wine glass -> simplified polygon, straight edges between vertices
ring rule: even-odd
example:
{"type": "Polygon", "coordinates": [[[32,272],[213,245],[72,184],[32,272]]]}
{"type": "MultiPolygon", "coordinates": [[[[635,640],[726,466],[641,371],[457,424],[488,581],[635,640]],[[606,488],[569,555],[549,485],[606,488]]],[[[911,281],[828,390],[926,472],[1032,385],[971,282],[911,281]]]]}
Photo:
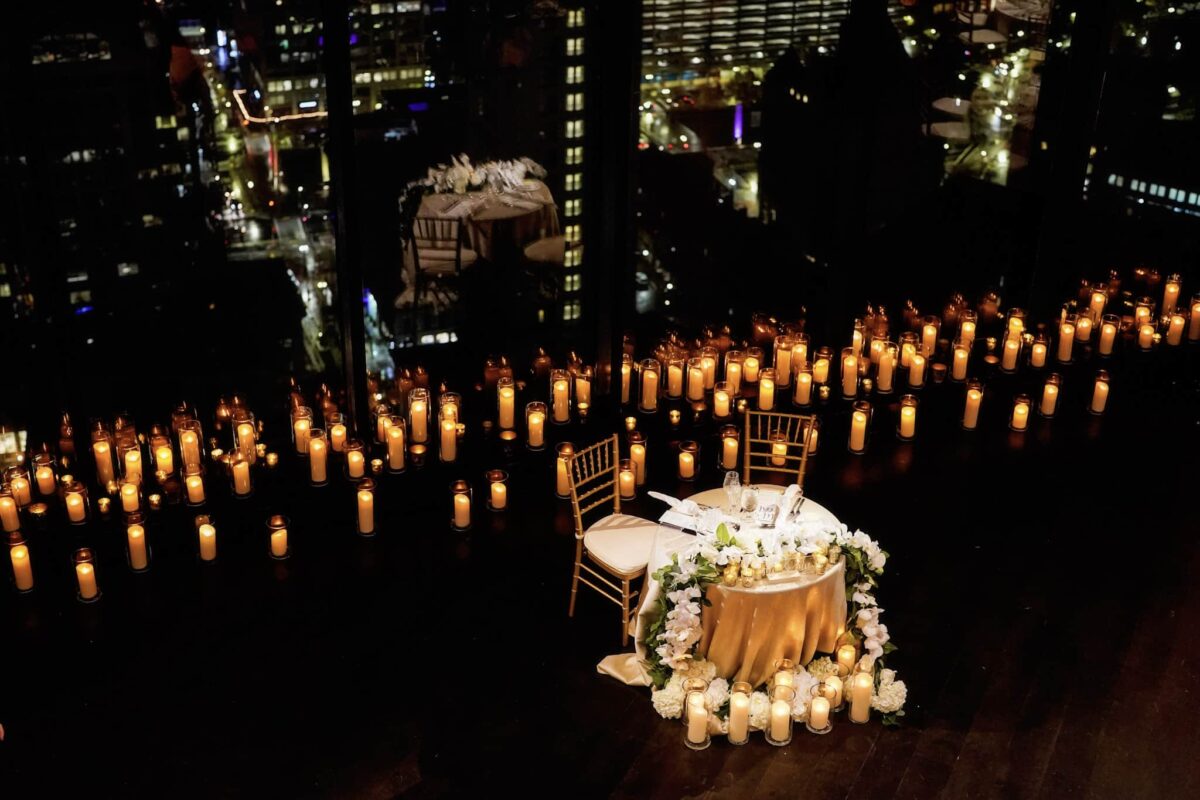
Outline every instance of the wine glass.
{"type": "Polygon", "coordinates": [[[741,486],[739,474],[735,471],[728,471],[724,479],[723,486],[725,491],[730,513],[735,513],[740,504],[741,496],[741,486]]]}

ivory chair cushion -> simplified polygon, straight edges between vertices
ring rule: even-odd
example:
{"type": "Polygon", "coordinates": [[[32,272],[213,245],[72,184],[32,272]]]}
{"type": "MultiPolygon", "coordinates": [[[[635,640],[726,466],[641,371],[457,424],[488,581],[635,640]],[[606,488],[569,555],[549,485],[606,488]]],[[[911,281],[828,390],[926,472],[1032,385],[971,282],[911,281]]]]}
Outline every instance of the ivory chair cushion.
{"type": "Polygon", "coordinates": [[[611,572],[622,574],[635,573],[647,567],[658,524],[635,516],[620,514],[613,514],[600,519],[586,530],[584,537],[584,547],[590,556],[611,572]]]}

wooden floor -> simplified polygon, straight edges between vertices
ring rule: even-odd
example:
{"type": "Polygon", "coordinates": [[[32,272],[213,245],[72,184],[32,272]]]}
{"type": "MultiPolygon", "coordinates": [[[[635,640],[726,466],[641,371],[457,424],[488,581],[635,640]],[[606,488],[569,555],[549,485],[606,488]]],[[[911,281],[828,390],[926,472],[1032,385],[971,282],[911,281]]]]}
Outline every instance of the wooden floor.
{"type": "MultiPolygon", "coordinates": [[[[250,501],[213,503],[221,538],[219,563],[203,568],[195,561],[186,509],[172,508],[154,523],[155,564],[148,575],[131,576],[120,561],[118,529],[96,525],[83,537],[101,549],[102,601],[89,607],[73,601],[67,553],[80,534],[60,527],[41,534],[34,555],[40,581],[33,595],[0,599],[0,716],[9,734],[0,751],[0,797],[339,797],[552,797],[1151,798],[1200,796],[1200,546],[1200,403],[1182,353],[1173,363],[1125,368],[1106,417],[1082,414],[1087,364],[1068,374],[1060,419],[1035,421],[1024,436],[1003,428],[1013,384],[991,382],[980,432],[957,429],[961,386],[932,386],[923,394],[916,444],[896,443],[888,410],[878,412],[867,456],[845,454],[845,409],[829,410],[808,494],[881,541],[892,556],[879,598],[899,651],[889,660],[909,686],[909,715],[898,730],[837,720],[827,737],[798,733],[788,748],[770,748],[758,737],[741,749],[719,742],[699,754],[683,748],[681,725],[657,718],[647,692],[596,674],[595,662],[619,649],[616,609],[593,594],[582,595],[576,620],[566,619],[572,539],[565,505],[551,498],[551,455],[519,453],[511,463],[513,509],[500,516],[479,509],[469,535],[448,529],[448,482],[505,461],[497,445],[479,449],[459,468],[432,466],[384,481],[382,533],[372,542],[352,536],[349,486],[305,489],[290,463],[250,501]],[[294,556],[282,565],[267,559],[263,519],[278,509],[294,518],[294,556]]],[[[649,461],[657,488],[682,494],[720,484],[711,460],[695,485],[671,480],[666,431],[653,431],[649,461]]],[[[595,424],[556,432],[584,444],[608,430],[595,424]]],[[[638,500],[634,513],[657,514],[654,501],[638,500]]]]}

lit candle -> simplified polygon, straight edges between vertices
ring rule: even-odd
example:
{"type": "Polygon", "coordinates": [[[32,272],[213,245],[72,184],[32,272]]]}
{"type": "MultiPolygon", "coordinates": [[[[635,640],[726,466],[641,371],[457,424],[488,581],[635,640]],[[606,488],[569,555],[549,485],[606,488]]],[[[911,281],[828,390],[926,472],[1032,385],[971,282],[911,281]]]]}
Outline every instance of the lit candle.
{"type": "Polygon", "coordinates": [[[125,512],[133,512],[138,510],[139,506],[138,486],[135,483],[127,482],[122,484],[120,492],[122,507],[125,512]]]}
{"type": "Polygon", "coordinates": [[[247,461],[254,463],[256,456],[256,445],[254,427],[250,422],[241,422],[237,428],[237,449],[247,461]]]}
{"type": "Polygon", "coordinates": [[[754,356],[747,356],[743,363],[743,376],[748,382],[753,383],[757,381],[759,376],[760,362],[758,357],[754,356]]]}
{"type": "Polygon", "coordinates": [[[748,737],[750,701],[748,695],[743,692],[736,692],[731,695],[728,722],[728,739],[733,742],[742,742],[748,737]]]}
{"type": "Polygon", "coordinates": [[[1017,366],[1017,360],[1020,349],[1020,339],[1015,336],[1011,336],[1005,339],[1001,368],[1006,371],[1010,372],[1015,370],[1017,366]]]}
{"type": "Polygon", "coordinates": [[[969,357],[969,350],[960,344],[955,346],[953,354],[952,378],[957,381],[965,380],[967,376],[969,357]]]}
{"type": "Polygon", "coordinates": [[[452,462],[456,460],[457,438],[457,426],[452,420],[445,420],[441,423],[440,446],[440,450],[441,460],[445,462],[452,462]]]}
{"type": "Polygon", "coordinates": [[[777,699],[771,703],[770,724],[771,739],[778,742],[787,740],[790,734],[791,714],[791,703],[783,699],[777,699]]]}
{"type": "Polygon", "coordinates": [[[638,486],[643,485],[646,480],[646,449],[644,444],[636,443],[630,445],[630,454],[635,470],[638,486]]]}
{"type": "Polygon", "coordinates": [[[352,478],[360,478],[364,475],[365,461],[365,455],[360,451],[354,450],[347,453],[347,469],[348,475],[352,478]]]}
{"type": "Polygon", "coordinates": [[[466,493],[454,493],[454,524],[456,528],[463,529],[470,527],[471,516],[470,507],[470,496],[466,493]]]}
{"type": "Polygon", "coordinates": [[[891,347],[885,347],[880,354],[877,376],[877,383],[879,391],[887,393],[893,390],[893,378],[895,366],[895,354],[891,347]]]}
{"type": "Polygon", "coordinates": [[[790,382],[790,377],[792,373],[792,350],[785,346],[779,349],[776,354],[776,359],[774,367],[781,386],[787,386],[790,382]]]}
{"type": "Polygon", "coordinates": [[[272,556],[276,558],[284,558],[288,553],[288,530],[285,526],[271,530],[270,539],[270,548],[272,556]]]}
{"type": "Polygon", "coordinates": [[[423,443],[427,441],[428,435],[428,409],[427,402],[422,399],[414,399],[410,408],[411,426],[411,436],[413,441],[417,443],[423,443]]]}
{"type": "Polygon", "coordinates": [[[678,426],[681,421],[681,413],[678,409],[673,409],[668,412],[668,417],[670,422],[672,426],[678,426]]]}
{"type": "Polygon", "coordinates": [[[968,349],[972,347],[976,331],[976,323],[972,320],[965,320],[961,323],[960,332],[960,338],[968,349]]]}
{"type": "Polygon", "coordinates": [[[56,481],[53,469],[48,466],[41,466],[36,469],[35,476],[39,491],[42,495],[46,496],[54,494],[56,489],[56,481]]]}
{"type": "Polygon", "coordinates": [[[839,670],[847,674],[851,673],[857,660],[857,652],[855,647],[850,644],[846,644],[839,647],[837,651],[837,665],[839,670]]]}
{"type": "Polygon", "coordinates": [[[1144,350],[1152,349],[1154,336],[1154,326],[1149,323],[1143,323],[1139,330],[1138,343],[1140,348],[1144,350]]]}
{"type": "Polygon", "coordinates": [[[198,531],[200,557],[202,561],[209,562],[215,560],[217,556],[217,548],[216,531],[215,527],[211,524],[206,523],[199,526],[198,531]]]}
{"type": "Polygon", "coordinates": [[[96,442],[93,446],[94,457],[96,463],[97,481],[101,486],[105,486],[114,480],[114,468],[110,446],[106,441],[96,442]]]}
{"type": "Polygon", "coordinates": [[[347,429],[344,423],[334,423],[330,428],[330,441],[331,447],[334,452],[343,452],[345,443],[347,436],[347,429]]]}
{"type": "Polygon", "coordinates": [[[788,446],[786,441],[773,441],[771,447],[771,463],[775,466],[785,466],[788,446]]]}
{"type": "Polygon", "coordinates": [[[657,397],[659,376],[656,371],[648,369],[643,369],[642,374],[642,387],[641,404],[642,408],[648,411],[655,411],[657,408],[657,397]]]}
{"type": "Polygon", "coordinates": [[[1109,321],[1102,324],[1100,341],[1099,346],[1099,354],[1109,356],[1113,351],[1117,330],[1117,326],[1109,321]]]}
{"type": "Polygon", "coordinates": [[[544,428],[545,414],[539,411],[534,411],[529,414],[527,419],[528,425],[528,443],[531,448],[541,448],[544,444],[544,428]]]}
{"type": "Polygon", "coordinates": [[[978,423],[981,402],[983,394],[982,391],[976,388],[971,388],[967,390],[963,420],[963,427],[970,430],[975,429],[978,423]]]}
{"type": "Polygon", "coordinates": [[[938,329],[936,325],[932,324],[923,325],[922,336],[922,355],[929,359],[935,352],[938,329]]]}
{"type": "Polygon", "coordinates": [[[142,472],[141,455],[138,450],[134,449],[126,452],[124,458],[126,479],[140,483],[142,480],[142,472]]]}
{"type": "Polygon", "coordinates": [[[795,672],[789,669],[777,671],[774,677],[774,686],[781,686],[794,687],[795,679],[795,672]]]}
{"type": "MultiPolygon", "coordinates": [[[[826,688],[832,690],[833,696],[829,701],[830,705],[835,708],[842,706],[844,685],[842,679],[835,675],[832,675],[825,678],[824,683],[826,688]]],[[[813,727],[824,727],[818,725],[813,727]]]]}
{"type": "Polygon", "coordinates": [[[312,438],[309,444],[310,476],[313,484],[324,484],[327,479],[327,442],[322,438],[312,438]]]}
{"type": "Polygon", "coordinates": [[[191,475],[186,478],[185,483],[187,493],[188,503],[195,505],[202,504],[205,500],[204,486],[202,477],[198,475],[191,475]]]}
{"type": "Polygon", "coordinates": [[[99,592],[93,565],[89,563],[80,563],[76,565],[76,571],[80,597],[85,600],[89,600],[95,598],[99,592]]]}
{"type": "Polygon", "coordinates": [[[1090,318],[1082,315],[1078,320],[1076,325],[1075,334],[1076,340],[1080,342],[1087,342],[1090,338],[1093,324],[1090,318]]]}
{"type": "Polygon", "coordinates": [[[1192,303],[1189,326],[1188,338],[1193,341],[1200,340],[1200,299],[1192,303]]]}
{"type": "Polygon", "coordinates": [[[917,351],[915,342],[911,341],[902,341],[900,351],[900,367],[905,368],[910,367],[912,357],[917,351]]]}
{"type": "Polygon", "coordinates": [[[308,451],[309,433],[311,425],[309,420],[305,418],[300,418],[295,420],[293,425],[295,444],[295,452],[299,454],[304,454],[308,451]]]}
{"type": "Polygon", "coordinates": [[[807,406],[811,401],[811,395],[813,378],[811,372],[804,371],[798,374],[796,378],[796,383],[794,393],[794,400],[798,405],[807,406]]]}
{"type": "Polygon", "coordinates": [[[724,436],[722,442],[722,454],[721,465],[724,470],[732,470],[736,468],[739,442],[736,436],[724,436]]]}
{"type": "Polygon", "coordinates": [[[1182,341],[1185,325],[1185,318],[1183,314],[1178,312],[1173,312],[1170,319],[1167,335],[1167,344],[1171,346],[1179,345],[1182,341]]]}
{"type": "Polygon", "coordinates": [[[670,363],[668,366],[668,386],[667,391],[669,397],[680,397],[683,393],[683,369],[681,365],[677,363],[670,363]]]}
{"type": "Polygon", "coordinates": [[[867,414],[863,411],[857,410],[853,412],[849,440],[849,447],[852,452],[860,452],[864,449],[867,425],[867,414]]]}
{"type": "Polygon", "coordinates": [[[570,495],[569,467],[568,462],[569,458],[574,452],[568,447],[564,450],[560,444],[560,449],[556,461],[556,491],[559,497],[566,497],[570,495]]]}
{"type": "Polygon", "coordinates": [[[694,454],[685,451],[680,453],[678,458],[679,464],[679,477],[686,480],[694,477],[695,465],[694,454]]]}
{"type": "Polygon", "coordinates": [[[689,400],[696,401],[703,400],[705,391],[704,376],[704,372],[699,363],[689,365],[688,372],[688,376],[687,395],[689,400]]]}
{"type": "Polygon", "coordinates": [[[199,465],[201,461],[199,446],[199,437],[194,431],[183,431],[180,435],[180,447],[182,459],[185,466],[199,465]]]}
{"type": "Polygon", "coordinates": [[[1044,366],[1046,362],[1047,352],[1047,347],[1045,343],[1040,341],[1035,341],[1031,349],[1031,357],[1030,362],[1032,367],[1036,368],[1040,368],[1044,366]]]}
{"type": "Polygon", "coordinates": [[[793,371],[797,370],[807,365],[808,347],[807,342],[803,341],[794,345],[792,349],[792,357],[791,362],[793,371]]]}
{"type": "Polygon", "coordinates": [[[0,496],[0,519],[6,532],[13,532],[20,529],[20,521],[18,507],[15,500],[10,495],[0,496]]]}
{"type": "Polygon", "coordinates": [[[730,412],[730,397],[728,391],[723,388],[714,389],[714,415],[719,418],[723,418],[729,416],[730,412]]]}
{"type": "Polygon", "coordinates": [[[708,725],[708,711],[702,706],[689,706],[688,712],[687,733],[687,737],[688,741],[694,744],[701,744],[705,742],[708,735],[707,731],[708,725]]]}
{"type": "Polygon", "coordinates": [[[775,400],[775,384],[774,380],[766,375],[764,369],[764,374],[760,382],[758,400],[758,407],[760,411],[770,411],[773,409],[775,400]]]}
{"type": "Polygon", "coordinates": [[[873,678],[871,673],[862,672],[855,674],[851,682],[851,705],[849,716],[851,721],[857,723],[864,723],[869,720],[871,699],[873,690],[873,678]]]}
{"type": "Polygon", "coordinates": [[[900,410],[899,433],[900,437],[904,439],[910,439],[915,435],[916,405],[902,405],[900,410]]]}
{"type": "Polygon", "coordinates": [[[10,548],[10,556],[16,589],[21,592],[26,592],[32,589],[34,584],[31,562],[27,546],[22,544],[10,548]]]}
{"type": "Polygon", "coordinates": [[[1027,429],[1029,411],[1029,404],[1027,401],[1018,399],[1014,404],[1011,422],[1013,429],[1020,431],[1027,429]]]}
{"type": "Polygon", "coordinates": [[[567,379],[559,379],[554,382],[553,387],[553,419],[555,423],[564,423],[568,421],[569,417],[569,385],[567,379]]]}
{"type": "Polygon", "coordinates": [[[709,355],[701,357],[701,366],[704,373],[704,381],[706,390],[710,390],[715,386],[716,366],[716,357],[709,355]]]}
{"type": "Polygon", "coordinates": [[[232,468],[235,494],[242,496],[250,494],[251,488],[250,467],[249,463],[243,460],[239,460],[234,463],[232,468]]]}
{"type": "Polygon", "coordinates": [[[1048,380],[1044,386],[1043,395],[1040,408],[1042,415],[1047,416],[1053,416],[1056,410],[1059,392],[1059,388],[1056,382],[1048,380]]]}
{"type": "Polygon", "coordinates": [[[813,380],[819,384],[824,384],[828,382],[829,363],[829,359],[824,357],[819,357],[814,361],[813,370],[813,380]]]}
{"type": "Polygon", "coordinates": [[[506,385],[499,387],[498,392],[499,418],[499,427],[506,430],[511,429],[515,426],[515,387],[506,385]]]}
{"type": "Polygon", "coordinates": [[[913,387],[921,387],[924,383],[924,375],[926,364],[926,359],[920,353],[914,353],[910,361],[909,374],[909,385],[913,387]]]}
{"type": "Polygon", "coordinates": [[[844,354],[842,361],[842,389],[844,397],[854,397],[857,393],[858,365],[858,359],[855,355],[849,354],[844,354]]]}
{"type": "Polygon", "coordinates": [[[1100,319],[1103,313],[1107,300],[1107,294],[1103,291],[1096,290],[1092,292],[1089,309],[1096,320],[1100,319]]]}
{"type": "Polygon", "coordinates": [[[1069,321],[1064,320],[1060,325],[1060,334],[1057,353],[1057,359],[1061,362],[1071,362],[1075,330],[1075,326],[1069,321]]]}
{"type": "Polygon", "coordinates": [[[159,446],[155,451],[155,460],[157,471],[166,473],[169,475],[174,472],[173,451],[169,446],[159,446]]]}
{"type": "Polygon", "coordinates": [[[1179,281],[1174,278],[1168,278],[1165,284],[1163,303],[1163,314],[1169,314],[1175,309],[1180,292],[1181,287],[1179,281]]]}
{"type": "Polygon", "coordinates": [[[621,404],[626,405],[630,402],[631,380],[631,375],[632,369],[631,364],[626,362],[621,364],[621,404]]]}
{"type": "Polygon", "coordinates": [[[822,731],[829,725],[830,702],[825,696],[816,696],[810,701],[809,712],[809,719],[808,724],[814,729],[822,731]]]}
{"type": "Polygon", "coordinates": [[[1110,387],[1107,378],[1103,376],[1097,376],[1094,386],[1093,396],[1091,400],[1090,409],[1094,414],[1102,414],[1105,410],[1108,399],[1110,387]]]}
{"type": "MultiPolygon", "coordinates": [[[[398,425],[388,427],[387,440],[387,456],[389,470],[402,471],[405,467],[405,433],[403,427],[398,425]]],[[[363,456],[359,453],[358,464],[359,468],[358,475],[354,475],[354,470],[350,469],[351,477],[360,477],[362,468],[363,456]]],[[[452,421],[448,420],[443,423],[443,429],[448,423],[452,429],[456,426],[452,421]]]]}
{"type": "Polygon", "coordinates": [[[620,495],[622,499],[629,499],[635,496],[636,479],[632,465],[627,469],[621,469],[619,473],[619,481],[620,495]]]}
{"type": "Polygon", "coordinates": [[[18,506],[25,506],[32,502],[32,494],[30,482],[24,477],[18,476],[12,478],[9,484],[9,488],[18,506]]]}
{"type": "Polygon", "coordinates": [[[364,534],[373,533],[375,528],[374,513],[374,496],[373,492],[365,490],[360,490],[357,495],[358,525],[358,532],[364,534]]]}
{"type": "Polygon", "coordinates": [[[69,520],[74,523],[83,522],[86,517],[86,508],[83,497],[80,493],[70,492],[65,495],[65,504],[69,520]]]}

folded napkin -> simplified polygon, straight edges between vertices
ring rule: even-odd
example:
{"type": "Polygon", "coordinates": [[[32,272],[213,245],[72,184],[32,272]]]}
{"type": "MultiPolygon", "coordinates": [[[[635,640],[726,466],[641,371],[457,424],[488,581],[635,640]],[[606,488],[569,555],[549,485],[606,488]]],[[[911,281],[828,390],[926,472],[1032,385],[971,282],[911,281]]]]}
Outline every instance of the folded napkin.
{"type": "Polygon", "coordinates": [[[648,495],[667,503],[676,512],[689,516],[694,516],[700,513],[700,506],[693,501],[689,500],[680,500],[665,494],[649,490],[648,495]]]}

